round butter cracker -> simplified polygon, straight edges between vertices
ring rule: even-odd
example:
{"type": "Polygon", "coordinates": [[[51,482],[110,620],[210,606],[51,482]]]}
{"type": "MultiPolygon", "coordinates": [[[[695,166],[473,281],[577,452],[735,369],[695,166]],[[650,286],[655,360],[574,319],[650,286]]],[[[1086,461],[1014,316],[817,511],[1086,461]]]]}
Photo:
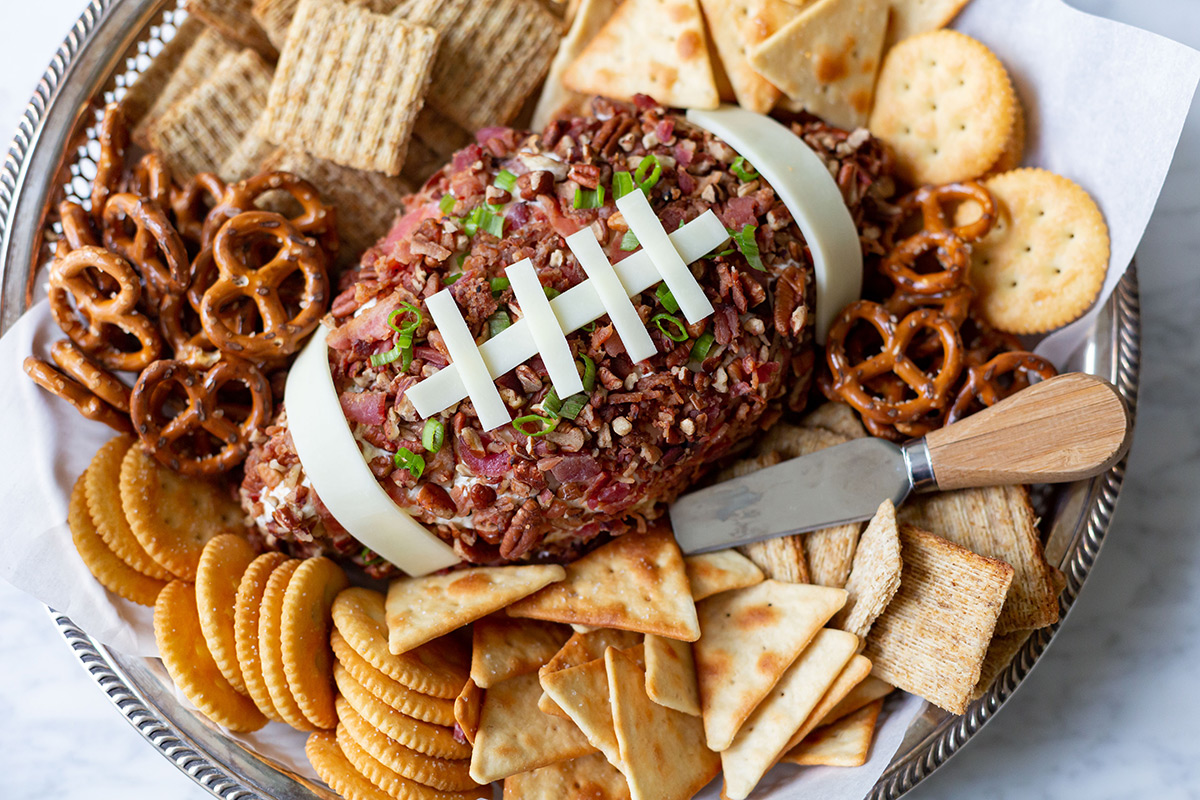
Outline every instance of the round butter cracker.
{"type": "Polygon", "coordinates": [[[318,728],[333,729],[337,722],[334,704],[333,656],[329,642],[331,625],[330,610],[335,597],[349,584],[343,569],[328,558],[320,557],[304,560],[289,580],[283,600],[280,632],[282,663],[288,686],[305,718],[318,728]]]}
{"type": "Polygon", "coordinates": [[[345,668],[339,664],[334,667],[334,675],[339,692],[357,713],[372,726],[404,746],[421,753],[441,758],[456,759],[466,759],[471,757],[471,745],[455,740],[453,728],[433,725],[402,714],[381,701],[353,678],[345,668]]]}
{"type": "Polygon", "coordinates": [[[135,570],[156,579],[170,582],[175,576],[151,556],[138,541],[124,512],[120,490],[120,480],[123,460],[135,441],[132,436],[118,436],[106,443],[94,456],[84,476],[87,505],[101,539],[119,558],[135,570]]]}
{"type": "Polygon", "coordinates": [[[196,592],[201,628],[210,651],[219,669],[232,686],[241,693],[248,694],[236,654],[235,621],[237,594],[244,573],[257,556],[247,539],[233,534],[222,534],[208,541],[201,555],[197,569],[196,592]]]}
{"type": "Polygon", "coordinates": [[[452,727],[456,723],[455,701],[423,694],[408,688],[378,670],[359,655],[335,628],[331,635],[331,645],[340,665],[360,684],[389,707],[409,717],[440,726],[452,727]]]}
{"type": "Polygon", "coordinates": [[[263,679],[274,707],[286,723],[300,731],[310,731],[319,727],[312,724],[304,714],[288,683],[283,659],[281,630],[285,597],[290,580],[304,561],[292,559],[282,563],[273,570],[266,583],[259,612],[258,625],[258,653],[261,665],[263,679]]]}
{"type": "Polygon", "coordinates": [[[380,762],[355,742],[349,734],[345,725],[339,724],[336,733],[337,743],[344,755],[359,773],[396,800],[472,800],[492,797],[491,786],[482,786],[475,790],[459,791],[442,791],[409,780],[380,762]]]}
{"type": "Polygon", "coordinates": [[[278,552],[270,552],[257,557],[244,572],[238,587],[235,608],[235,648],[238,662],[247,691],[261,712],[271,719],[280,722],[285,720],[275,708],[264,678],[259,648],[259,622],[261,606],[268,579],[276,567],[288,560],[287,556],[278,552]]]}
{"type": "Polygon", "coordinates": [[[141,605],[154,606],[157,596],[167,582],[140,573],[121,560],[105,543],[98,533],[88,510],[84,476],[80,476],[75,484],[69,500],[68,523],[74,544],[82,560],[100,584],[121,597],[141,605]]]}

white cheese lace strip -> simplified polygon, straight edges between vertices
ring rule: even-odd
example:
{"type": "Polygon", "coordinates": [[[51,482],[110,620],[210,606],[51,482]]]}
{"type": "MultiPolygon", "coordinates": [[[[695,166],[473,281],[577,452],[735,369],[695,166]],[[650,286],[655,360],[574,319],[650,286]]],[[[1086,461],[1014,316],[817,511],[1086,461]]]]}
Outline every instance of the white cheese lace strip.
{"type": "Polygon", "coordinates": [[[630,299],[630,293],[621,281],[590,228],[586,228],[566,238],[567,244],[576,257],[600,299],[630,359],[636,363],[652,356],[658,351],[630,299]]]}
{"type": "Polygon", "coordinates": [[[645,195],[643,191],[633,191],[618,199],[616,205],[631,230],[666,284],[688,323],[696,323],[714,313],[713,306],[667,234],[645,195]]]}
{"type": "Polygon", "coordinates": [[[479,419],[485,430],[490,430],[509,423],[512,418],[491,377],[474,339],[450,292],[444,290],[427,299],[426,306],[436,327],[441,335],[451,360],[455,363],[479,419]]]}
{"type": "Polygon", "coordinates": [[[584,390],[569,344],[560,322],[553,310],[530,259],[525,259],[508,267],[506,273],[522,314],[522,319],[527,325],[559,398],[565,398],[584,390]]]}

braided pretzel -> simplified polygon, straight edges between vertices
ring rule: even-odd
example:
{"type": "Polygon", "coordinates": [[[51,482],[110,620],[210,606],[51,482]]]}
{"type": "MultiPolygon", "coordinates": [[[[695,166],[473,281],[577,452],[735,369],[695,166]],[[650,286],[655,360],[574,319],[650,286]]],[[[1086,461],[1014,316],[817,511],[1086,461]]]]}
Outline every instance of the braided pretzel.
{"type": "Polygon", "coordinates": [[[60,327],[82,350],[110,369],[120,371],[139,371],[157,359],[162,351],[163,341],[153,322],[137,310],[141,292],[137,274],[125,259],[104,249],[85,246],[57,258],[51,266],[49,299],[52,313],[60,327]],[[114,293],[104,294],[88,276],[88,270],[95,270],[114,282],[117,288],[114,293]],[[114,328],[137,339],[141,346],[137,351],[124,351],[117,346],[114,328]]]}
{"type": "Polygon", "coordinates": [[[338,250],[338,240],[335,209],[322,202],[319,193],[313,185],[295,174],[284,172],[267,172],[230,185],[220,203],[210,212],[205,220],[201,244],[206,247],[211,245],[221,227],[230,219],[244,212],[259,210],[255,204],[262,196],[275,191],[286,192],[302,207],[301,213],[289,220],[293,226],[306,235],[316,237],[322,248],[331,258],[338,250]]]}
{"type": "Polygon", "coordinates": [[[156,361],[141,374],[131,395],[131,414],[136,432],[153,456],[162,463],[186,475],[209,476],[225,472],[239,464],[249,450],[251,433],[267,424],[273,411],[270,384],[256,366],[239,359],[227,359],[219,362],[205,372],[199,372],[184,362],[170,360],[156,361]],[[233,407],[220,405],[218,394],[229,383],[240,383],[249,391],[252,401],[247,417],[239,421],[232,416],[233,407]],[[181,411],[173,416],[168,415],[177,390],[182,390],[187,400],[181,411]]]}
{"type": "Polygon", "coordinates": [[[130,191],[141,197],[154,201],[159,207],[165,210],[171,207],[173,188],[171,172],[160,154],[153,152],[145,155],[138,163],[133,172],[130,191]]]}
{"type": "Polygon", "coordinates": [[[189,242],[199,246],[203,238],[204,222],[211,210],[220,204],[227,191],[226,184],[214,173],[201,173],[194,176],[182,187],[172,189],[170,204],[175,216],[178,233],[189,242]]]}
{"type": "Polygon", "coordinates": [[[133,430],[129,415],[130,390],[113,375],[90,359],[73,343],[62,339],[52,347],[52,356],[59,369],[40,359],[28,356],[23,363],[24,371],[40,386],[74,406],[85,418],[104,423],[118,432],[129,433],[133,430]]]}
{"type": "Polygon", "coordinates": [[[152,200],[127,193],[110,196],[103,213],[105,246],[138,266],[146,282],[151,301],[156,304],[164,294],[186,292],[190,274],[190,264],[182,241],[163,209],[152,200]],[[126,222],[134,224],[135,232],[130,236],[126,231],[126,222]]]}
{"type": "Polygon", "coordinates": [[[1030,385],[1032,375],[1044,380],[1057,375],[1055,367],[1047,360],[1032,353],[1021,351],[1007,351],[999,354],[984,363],[967,367],[967,378],[948,414],[947,422],[951,423],[969,415],[976,401],[984,407],[989,407],[1030,385]],[[1006,387],[997,380],[1006,375],[1013,376],[1006,387]]]}
{"type": "Polygon", "coordinates": [[[211,341],[223,351],[231,352],[259,363],[274,361],[292,354],[301,340],[315,329],[326,309],[330,296],[324,254],[283,217],[271,212],[253,211],[240,214],[223,225],[214,241],[213,256],[221,277],[204,293],[200,307],[202,324],[211,341]],[[229,309],[233,303],[242,298],[252,301],[258,312],[263,331],[238,332],[230,323],[229,309]],[[304,278],[303,296],[297,302],[298,310],[293,314],[280,296],[279,287],[298,270],[304,278]],[[273,246],[276,251],[256,268],[249,263],[264,246],[273,246]]]}
{"type": "Polygon", "coordinates": [[[922,226],[925,232],[946,233],[967,243],[975,242],[983,238],[995,224],[997,217],[997,209],[994,197],[983,185],[975,181],[967,181],[939,185],[923,186],[900,199],[896,204],[901,220],[919,210],[922,217],[922,226]],[[973,201],[979,205],[981,213],[978,219],[960,226],[953,226],[948,221],[946,204],[973,201]]]}
{"type": "Polygon", "coordinates": [[[827,338],[827,361],[833,377],[832,389],[846,402],[855,407],[865,419],[870,418],[882,423],[913,422],[932,411],[943,408],[949,400],[951,388],[962,370],[963,353],[959,333],[950,321],[932,309],[922,308],[912,311],[899,322],[880,305],[870,301],[858,301],[844,308],[833,324],[827,338]],[[846,352],[846,339],[855,322],[870,323],[884,340],[881,352],[857,363],[852,362],[846,352]],[[928,375],[905,353],[917,334],[929,330],[940,338],[943,349],[941,363],[933,376],[928,375]],[[913,399],[896,401],[872,395],[863,384],[888,373],[896,374],[916,395],[913,399]]]}
{"type": "Polygon", "coordinates": [[[103,119],[98,130],[98,138],[100,145],[100,154],[96,164],[96,174],[93,180],[91,199],[91,213],[96,222],[100,223],[109,197],[119,191],[125,167],[125,156],[129,141],[128,129],[124,115],[119,105],[114,103],[106,106],[103,119]]]}

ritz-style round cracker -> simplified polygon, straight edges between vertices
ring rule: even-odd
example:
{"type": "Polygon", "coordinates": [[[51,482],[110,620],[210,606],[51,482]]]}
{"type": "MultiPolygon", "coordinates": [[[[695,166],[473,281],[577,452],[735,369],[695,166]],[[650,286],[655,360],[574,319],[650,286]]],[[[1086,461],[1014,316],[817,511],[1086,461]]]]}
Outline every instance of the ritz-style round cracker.
{"type": "Polygon", "coordinates": [[[197,569],[196,592],[201,628],[213,658],[224,677],[242,694],[248,694],[236,654],[235,618],[237,594],[243,574],[256,557],[255,551],[246,539],[232,534],[222,534],[208,541],[202,553],[197,569]]]}
{"type": "Polygon", "coordinates": [[[456,720],[454,707],[456,702],[443,698],[436,698],[410,689],[379,671],[355,651],[335,628],[331,635],[331,645],[340,665],[360,684],[388,706],[410,717],[439,726],[453,726],[456,720]]]}
{"type": "MultiPolygon", "coordinates": [[[[976,303],[987,322],[1002,331],[1017,334],[1045,333],[1076,319],[1092,305],[1104,281],[1110,253],[1108,230],[1101,212],[1087,192],[1065,177],[1040,169],[1025,168],[997,175],[983,184],[995,196],[999,213],[995,228],[973,248],[971,280],[978,293],[976,303]]],[[[966,204],[958,213],[969,220],[976,211],[966,204]]]]}
{"type": "Polygon", "coordinates": [[[467,791],[476,789],[479,785],[469,775],[470,760],[450,760],[427,756],[400,744],[372,726],[355,711],[345,698],[339,697],[337,701],[338,717],[348,736],[373,757],[389,768],[409,780],[444,791],[467,791]]]}
{"type": "Polygon", "coordinates": [[[334,668],[333,673],[340,695],[371,725],[406,747],[424,754],[441,758],[456,759],[470,758],[471,746],[455,739],[452,728],[433,725],[410,717],[391,708],[354,679],[345,668],[338,664],[334,668]]]}
{"type": "Polygon", "coordinates": [[[943,183],[974,178],[986,172],[1001,156],[1013,127],[1016,99],[1008,74],[998,58],[979,41],[953,30],[939,30],[907,38],[888,51],[877,80],[875,102],[868,125],[870,131],[893,147],[898,174],[914,186],[943,183]]]}
{"type": "Polygon", "coordinates": [[[289,582],[304,561],[293,559],[284,562],[274,569],[266,582],[258,617],[258,653],[261,665],[263,679],[273,705],[285,722],[298,730],[307,731],[317,728],[305,716],[289,686],[284,665],[281,632],[284,602],[289,582]]]}
{"type": "Polygon", "coordinates": [[[451,700],[457,697],[469,676],[470,655],[452,635],[440,638],[400,655],[393,655],[389,650],[384,596],[379,592],[359,587],[353,587],[342,592],[334,602],[332,610],[334,625],[348,644],[368,663],[392,679],[417,692],[451,700]]]}
{"type": "Polygon", "coordinates": [[[266,724],[267,719],[256,707],[252,700],[239,693],[223,676],[213,659],[202,634],[193,584],[175,579],[160,592],[155,604],[154,621],[155,637],[161,658],[174,683],[195,706],[211,720],[233,731],[254,731],[266,724]]]}
{"type": "Polygon", "coordinates": [[[1018,168],[1023,158],[1026,143],[1027,123],[1024,110],[1019,97],[1014,94],[1014,119],[1012,128],[1007,139],[1003,150],[997,160],[984,176],[991,177],[1018,168]]]}
{"type": "Polygon", "coordinates": [[[336,733],[336,742],[342,753],[358,772],[394,800],[473,800],[477,798],[489,798],[493,795],[490,786],[481,787],[477,789],[459,792],[451,792],[435,789],[409,780],[380,762],[355,742],[348,732],[345,725],[339,724],[336,733]]]}
{"type": "Polygon", "coordinates": [[[119,481],[121,502],[133,533],[146,552],[175,575],[189,581],[195,580],[197,567],[205,545],[211,538],[224,533],[237,534],[246,532],[242,509],[221,484],[176,473],[136,446],[128,449],[121,464],[119,481]]]}
{"type": "Polygon", "coordinates": [[[336,725],[333,684],[333,656],[329,645],[330,609],[336,595],[348,585],[345,573],[339,565],[324,557],[304,560],[288,582],[283,602],[280,633],[282,662],[288,687],[305,717],[318,728],[331,729],[336,725]]]}
{"type": "Polygon", "coordinates": [[[120,481],[123,459],[136,440],[129,436],[118,436],[106,443],[94,456],[84,476],[87,505],[101,539],[121,560],[137,571],[156,579],[168,581],[176,577],[149,555],[135,535],[123,510],[120,489],[120,481]]]}
{"type": "Polygon", "coordinates": [[[259,646],[258,628],[262,601],[268,579],[277,567],[288,560],[286,555],[276,552],[268,552],[256,558],[244,572],[238,588],[235,609],[235,642],[237,658],[247,691],[261,712],[271,719],[280,722],[285,721],[274,706],[263,675],[259,646]]]}
{"type": "Polygon", "coordinates": [[[381,789],[360,773],[348,759],[339,745],[334,734],[330,732],[316,732],[307,739],[305,750],[309,762],[322,780],[335,792],[346,800],[391,800],[392,796],[381,789]]]}
{"type": "Polygon", "coordinates": [[[100,538],[87,506],[85,483],[85,473],[76,481],[70,497],[68,516],[68,523],[76,549],[84,563],[101,585],[123,598],[142,605],[153,606],[158,594],[167,582],[140,573],[121,560],[100,538]]]}

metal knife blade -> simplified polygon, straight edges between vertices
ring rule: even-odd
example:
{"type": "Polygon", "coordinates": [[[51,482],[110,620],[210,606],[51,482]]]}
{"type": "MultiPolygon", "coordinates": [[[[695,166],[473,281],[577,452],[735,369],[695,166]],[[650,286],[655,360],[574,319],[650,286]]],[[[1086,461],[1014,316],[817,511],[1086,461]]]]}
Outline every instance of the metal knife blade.
{"type": "Polygon", "coordinates": [[[835,446],[682,496],[672,504],[669,511],[678,545],[687,554],[728,548],[786,534],[797,533],[870,518],[885,498],[898,505],[913,488],[904,448],[879,438],[863,438],[835,446]]]}

